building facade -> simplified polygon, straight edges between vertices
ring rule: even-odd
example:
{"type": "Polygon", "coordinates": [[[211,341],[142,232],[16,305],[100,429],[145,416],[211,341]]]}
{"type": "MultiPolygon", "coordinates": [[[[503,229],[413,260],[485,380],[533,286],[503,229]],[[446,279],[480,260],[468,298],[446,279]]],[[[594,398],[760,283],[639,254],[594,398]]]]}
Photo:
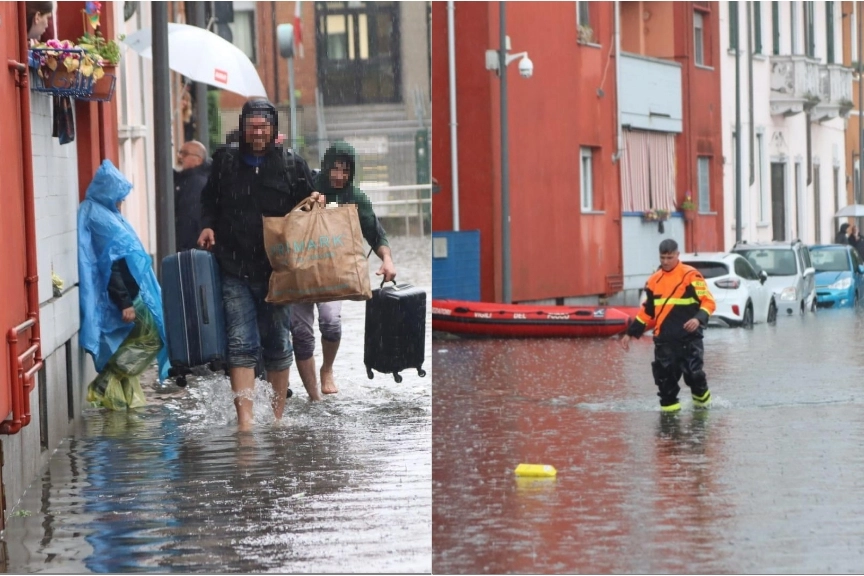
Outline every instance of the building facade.
{"type": "MultiPolygon", "coordinates": [[[[63,438],[70,434],[81,409],[87,385],[94,375],[92,361],[78,345],[79,317],[77,250],[77,207],[103,158],[118,162],[117,119],[116,102],[93,102],[74,99],[75,140],[62,145],[53,134],[54,114],[52,95],[36,91],[36,80],[10,72],[0,80],[0,106],[6,112],[0,131],[6,169],[0,191],[0,228],[4,233],[5,248],[0,255],[0,298],[5,303],[0,312],[0,329],[5,337],[0,345],[0,412],[4,421],[0,438],[0,493],[0,528],[7,509],[12,508],[63,438]],[[29,402],[29,417],[18,418],[14,410],[14,395],[29,402]],[[16,355],[11,353],[10,336],[17,327],[25,327],[18,336],[16,355]],[[16,357],[24,352],[22,362],[16,357]],[[34,321],[28,328],[25,320],[34,321]]],[[[0,2],[0,46],[4,61],[26,62],[25,2],[0,2]]],[[[55,19],[58,37],[77,39],[81,34],[83,2],[59,3],[55,19]]],[[[103,34],[113,38],[113,3],[102,3],[103,34]]]]}
{"type": "MultiPolygon", "coordinates": [[[[566,304],[638,301],[639,290],[657,265],[657,243],[666,236],[677,237],[683,247],[713,250],[721,247],[723,223],[720,90],[719,9],[717,2],[593,2],[547,3],[507,2],[506,21],[513,54],[526,50],[535,67],[532,78],[520,78],[515,65],[508,70],[508,99],[512,296],[513,301],[566,304]],[[687,192],[703,194],[707,208],[686,224],[678,210],[687,192]],[[646,212],[661,210],[675,213],[667,222],[646,221],[646,212]]],[[[499,78],[484,68],[484,52],[499,48],[499,3],[454,3],[453,7],[457,117],[457,175],[451,160],[452,139],[438,136],[433,140],[434,171],[441,188],[433,200],[433,229],[439,232],[479,230],[480,300],[499,301],[502,297],[501,213],[501,143],[499,78]],[[458,205],[454,211],[454,177],[458,188],[458,205]]],[[[440,136],[450,125],[451,79],[446,57],[433,61],[433,130],[440,136]]],[[[432,5],[433,44],[448,46],[448,7],[444,2],[432,5]]]]}
{"type": "Polygon", "coordinates": [[[862,128],[860,118],[862,101],[861,97],[860,68],[862,48],[861,43],[863,39],[861,32],[864,28],[864,3],[858,2],[845,1],[840,3],[842,7],[842,52],[843,64],[852,69],[851,99],[853,106],[847,118],[845,166],[845,197],[848,204],[864,204],[864,194],[861,190],[860,169],[861,134],[862,128]]]}
{"type": "Polygon", "coordinates": [[[741,157],[740,180],[742,204],[741,239],[750,242],[787,241],[799,239],[806,243],[832,242],[836,229],[835,212],[847,204],[846,128],[848,115],[852,106],[852,71],[844,62],[842,47],[844,16],[842,2],[721,2],[721,29],[723,93],[724,207],[728,224],[724,231],[724,246],[730,250],[736,240],[736,150],[739,140],[735,132],[736,104],[735,53],[736,41],[740,51],[740,75],[737,82],[741,105],[741,157]]]}

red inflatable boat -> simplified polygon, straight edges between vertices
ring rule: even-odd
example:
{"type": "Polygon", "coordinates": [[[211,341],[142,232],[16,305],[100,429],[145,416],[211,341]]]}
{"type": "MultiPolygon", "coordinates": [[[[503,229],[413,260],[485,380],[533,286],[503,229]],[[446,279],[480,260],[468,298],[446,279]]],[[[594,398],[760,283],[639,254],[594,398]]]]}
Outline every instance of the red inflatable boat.
{"type": "Polygon", "coordinates": [[[587,306],[547,306],[489,303],[452,300],[432,300],[432,326],[434,330],[457,334],[499,337],[606,337],[624,332],[639,309],[587,306]]]}

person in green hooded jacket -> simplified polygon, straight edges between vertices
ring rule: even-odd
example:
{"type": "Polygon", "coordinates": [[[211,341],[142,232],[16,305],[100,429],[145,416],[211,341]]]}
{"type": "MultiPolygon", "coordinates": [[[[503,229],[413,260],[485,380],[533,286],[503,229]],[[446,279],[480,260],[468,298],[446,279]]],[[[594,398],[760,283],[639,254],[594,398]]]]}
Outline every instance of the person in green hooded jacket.
{"type": "MultiPolygon", "coordinates": [[[[354,184],[356,171],[355,150],[347,142],[339,141],[330,146],[324,155],[321,171],[314,182],[314,189],[324,195],[327,203],[350,204],[357,205],[362,234],[382,262],[377,274],[387,281],[395,280],[396,272],[386,234],[374,212],[369,197],[354,184]]],[[[323,364],[320,370],[320,393],[325,394],[334,394],[338,392],[333,375],[333,366],[341,339],[341,301],[314,304],[308,303],[290,305],[290,326],[298,372],[311,400],[319,400],[323,397],[318,392],[314,354],[315,345],[314,328],[314,312],[317,305],[323,360],[323,364]]]]}

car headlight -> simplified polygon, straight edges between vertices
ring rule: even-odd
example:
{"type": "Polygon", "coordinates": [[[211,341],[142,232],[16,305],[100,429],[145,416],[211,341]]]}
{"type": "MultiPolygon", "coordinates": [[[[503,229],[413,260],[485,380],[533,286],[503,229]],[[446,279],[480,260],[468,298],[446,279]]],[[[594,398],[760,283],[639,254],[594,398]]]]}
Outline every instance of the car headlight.
{"type": "Polygon", "coordinates": [[[788,287],[783,289],[780,295],[781,300],[793,301],[797,300],[797,291],[795,287],[788,287]]]}
{"type": "Polygon", "coordinates": [[[844,278],[833,283],[828,286],[830,289],[843,290],[847,289],[851,286],[852,282],[851,278],[844,278]]]}

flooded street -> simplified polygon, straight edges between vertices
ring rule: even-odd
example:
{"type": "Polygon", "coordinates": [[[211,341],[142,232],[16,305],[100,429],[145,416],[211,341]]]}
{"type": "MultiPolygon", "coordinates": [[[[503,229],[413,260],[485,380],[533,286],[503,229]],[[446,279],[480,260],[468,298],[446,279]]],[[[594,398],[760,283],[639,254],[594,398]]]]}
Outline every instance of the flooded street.
{"type": "Polygon", "coordinates": [[[634,341],[626,354],[615,340],[436,340],[433,346],[435,373],[433,463],[433,570],[437,573],[830,573],[859,572],[864,564],[864,497],[864,384],[862,380],[864,317],[849,311],[820,311],[816,316],[780,318],[776,326],[758,325],[752,331],[710,328],[705,337],[705,367],[714,400],[711,410],[694,412],[688,389],[682,384],[682,413],[662,416],[650,369],[654,349],[650,338],[634,341]],[[556,479],[516,479],[512,470],[520,463],[551,464],[559,471],[556,479]]]}
{"type": "MultiPolygon", "coordinates": [[[[419,378],[415,370],[403,371],[404,382],[396,384],[391,375],[378,374],[369,381],[363,362],[365,302],[343,303],[343,337],[334,372],[341,393],[311,405],[294,368],[289,379],[293,392],[281,424],[276,424],[267,401],[270,385],[257,384],[255,401],[256,425],[251,433],[238,433],[230,386],[226,377],[191,378],[186,391],[170,386],[158,391],[147,385],[148,407],[126,413],[88,408],[75,438],[64,441],[42,474],[10,514],[5,535],[11,572],[429,572],[431,568],[431,332],[427,327],[426,378],[419,378]]],[[[431,295],[430,238],[391,238],[399,280],[420,286],[431,295]]],[[[374,256],[369,260],[373,289],[380,285],[374,274],[381,262],[374,256]]],[[[320,341],[315,353],[320,367],[320,341]]]]}

